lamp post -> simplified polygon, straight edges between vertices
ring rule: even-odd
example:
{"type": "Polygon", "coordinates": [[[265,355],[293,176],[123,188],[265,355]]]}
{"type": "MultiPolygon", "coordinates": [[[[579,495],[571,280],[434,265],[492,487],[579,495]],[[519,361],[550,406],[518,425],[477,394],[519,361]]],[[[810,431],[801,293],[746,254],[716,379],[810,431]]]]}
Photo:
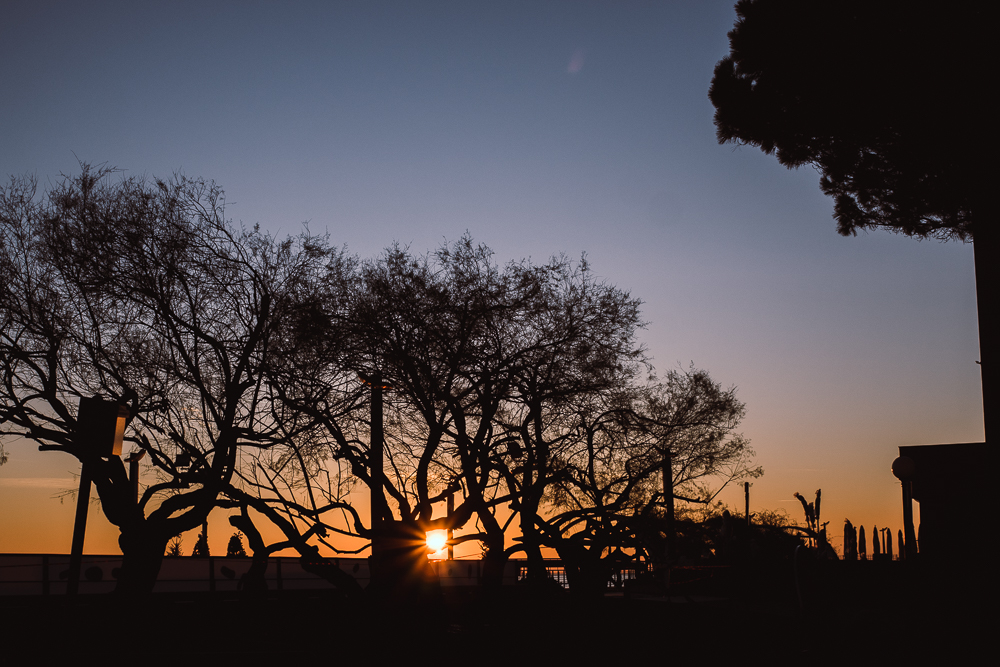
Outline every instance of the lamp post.
{"type": "Polygon", "coordinates": [[[388,534],[392,526],[385,523],[387,508],[384,495],[384,410],[383,391],[389,387],[383,383],[380,371],[375,371],[369,375],[358,371],[358,377],[362,382],[370,387],[371,399],[369,462],[370,486],[370,517],[372,537],[371,544],[370,576],[374,582],[383,568],[383,561],[389,552],[394,550],[393,536],[388,534]]]}
{"type": "Polygon", "coordinates": [[[78,591],[83,549],[93,472],[92,467],[94,459],[121,455],[124,431],[130,413],[126,406],[94,396],[80,399],[77,420],[76,443],[82,451],[80,480],[71,549],[68,585],[67,591],[69,595],[76,595],[78,591]]]}
{"type": "MultiPolygon", "coordinates": [[[[370,496],[370,517],[373,535],[377,534],[379,529],[382,525],[384,511],[383,456],[384,458],[383,389],[390,388],[382,383],[381,375],[377,370],[370,375],[358,371],[358,377],[362,382],[370,387],[371,397],[370,443],[369,450],[370,496]]],[[[375,551],[375,541],[373,537],[372,545],[373,555],[375,551]]]]}
{"type": "Polygon", "coordinates": [[[901,481],[903,506],[904,544],[902,550],[905,559],[911,560],[917,555],[917,543],[913,520],[912,494],[913,480],[916,474],[916,465],[912,458],[905,456],[899,456],[892,463],[892,474],[901,481]]]}

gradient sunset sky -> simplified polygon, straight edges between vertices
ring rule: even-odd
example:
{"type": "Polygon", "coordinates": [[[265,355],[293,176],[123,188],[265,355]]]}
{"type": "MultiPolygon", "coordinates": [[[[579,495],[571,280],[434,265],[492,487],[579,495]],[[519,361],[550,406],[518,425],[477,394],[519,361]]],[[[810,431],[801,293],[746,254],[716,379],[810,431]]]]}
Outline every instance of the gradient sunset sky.
{"type": "MultiPolygon", "coordinates": [[[[840,238],[814,169],[787,170],[755,148],[717,144],[707,92],[715,63],[726,54],[735,15],[732,0],[675,2],[59,2],[7,0],[0,28],[0,176],[35,174],[43,185],[78,171],[78,160],[164,178],[177,171],[214,180],[226,190],[230,217],[284,236],[308,228],[367,258],[397,240],[419,253],[466,233],[495,250],[498,261],[586,253],[595,273],[645,301],[643,339],[659,369],[694,364],[737,391],[749,410],[742,428],[766,473],[752,487],[751,511],[784,508],[801,523],[803,513],[791,494],[823,491],[822,514],[838,547],[844,518],[866,526],[901,528],[899,485],[888,469],[900,445],[983,441],[972,246],[877,233],[840,238]]],[[[79,465],[64,453],[39,453],[34,443],[10,441],[10,461],[0,468],[0,552],[69,552],[73,502],[61,503],[53,494],[74,487],[79,465]]],[[[117,534],[94,507],[86,551],[117,554],[117,534]]],[[[231,530],[221,510],[213,514],[212,553],[223,553],[231,530]]],[[[742,488],[720,496],[742,510],[742,488]]]]}

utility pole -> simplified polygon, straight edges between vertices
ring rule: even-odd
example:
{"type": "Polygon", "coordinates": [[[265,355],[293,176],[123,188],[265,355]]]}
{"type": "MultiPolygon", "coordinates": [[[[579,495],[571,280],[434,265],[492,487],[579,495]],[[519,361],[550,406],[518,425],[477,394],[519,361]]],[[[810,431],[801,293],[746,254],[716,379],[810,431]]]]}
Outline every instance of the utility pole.
{"type": "Polygon", "coordinates": [[[389,549],[387,541],[391,539],[387,532],[385,512],[383,457],[384,453],[383,396],[384,387],[380,371],[375,371],[369,376],[359,372],[359,379],[370,387],[370,433],[369,456],[371,545],[370,568],[371,583],[380,582],[386,567],[383,561],[387,555],[385,551],[389,549]]]}

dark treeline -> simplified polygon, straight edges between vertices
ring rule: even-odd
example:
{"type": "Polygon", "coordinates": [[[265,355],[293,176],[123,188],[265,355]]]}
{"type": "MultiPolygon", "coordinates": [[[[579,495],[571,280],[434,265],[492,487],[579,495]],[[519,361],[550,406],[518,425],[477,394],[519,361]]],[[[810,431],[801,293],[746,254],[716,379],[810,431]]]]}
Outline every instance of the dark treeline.
{"type": "Polygon", "coordinates": [[[150,591],[170,540],[203,524],[211,510],[223,508],[247,542],[261,579],[268,555],[288,547],[348,593],[358,585],[320,557],[320,549],[342,554],[343,536],[372,540],[374,523],[416,532],[466,529],[456,540],[481,544],[488,580],[498,584],[504,563],[513,556],[527,557],[534,577],[544,578],[543,547],[556,550],[579,587],[602,581],[612,549],[654,559],[658,542],[647,537],[677,497],[703,502],[728,481],[756,475],[748,442],[735,432],[745,410],[734,394],[694,367],[655,375],[636,334],[642,326],[639,300],[594,276],[585,259],[497,264],[489,250],[466,237],[421,256],[395,245],[376,258],[362,260],[312,233],[284,239],[227,220],[223,191],[211,182],[179,176],[167,181],[118,176],[113,170],[83,165],[80,172],[41,192],[31,177],[12,178],[0,192],[0,434],[34,439],[42,450],[65,452],[88,464],[107,520],[119,528],[124,561],[117,585],[122,591],[150,591]],[[148,465],[137,501],[121,457],[97,455],[82,438],[77,420],[79,400],[94,395],[127,406],[126,450],[144,452],[148,465]],[[370,517],[351,503],[357,490],[374,500],[370,517]],[[383,421],[384,463],[372,441],[372,429],[383,421]],[[266,544],[262,521],[277,527],[281,540],[266,544]],[[373,384],[379,386],[384,406],[373,411],[373,384]],[[511,542],[511,525],[522,535],[511,542]]]}

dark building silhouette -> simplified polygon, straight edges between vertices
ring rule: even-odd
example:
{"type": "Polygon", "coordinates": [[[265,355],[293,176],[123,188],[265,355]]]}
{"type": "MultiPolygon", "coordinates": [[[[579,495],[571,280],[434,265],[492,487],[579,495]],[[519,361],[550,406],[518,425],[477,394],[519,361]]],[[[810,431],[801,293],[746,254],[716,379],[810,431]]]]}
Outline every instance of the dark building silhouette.
{"type": "MultiPolygon", "coordinates": [[[[909,481],[912,485],[912,499],[919,503],[920,517],[918,547],[922,558],[936,559],[970,557],[982,552],[992,529],[992,505],[989,501],[998,468],[1000,446],[982,443],[899,446],[900,457],[912,460],[912,466],[907,463],[898,474],[904,485],[909,481]]],[[[904,491],[904,504],[908,502],[904,491]]]]}

